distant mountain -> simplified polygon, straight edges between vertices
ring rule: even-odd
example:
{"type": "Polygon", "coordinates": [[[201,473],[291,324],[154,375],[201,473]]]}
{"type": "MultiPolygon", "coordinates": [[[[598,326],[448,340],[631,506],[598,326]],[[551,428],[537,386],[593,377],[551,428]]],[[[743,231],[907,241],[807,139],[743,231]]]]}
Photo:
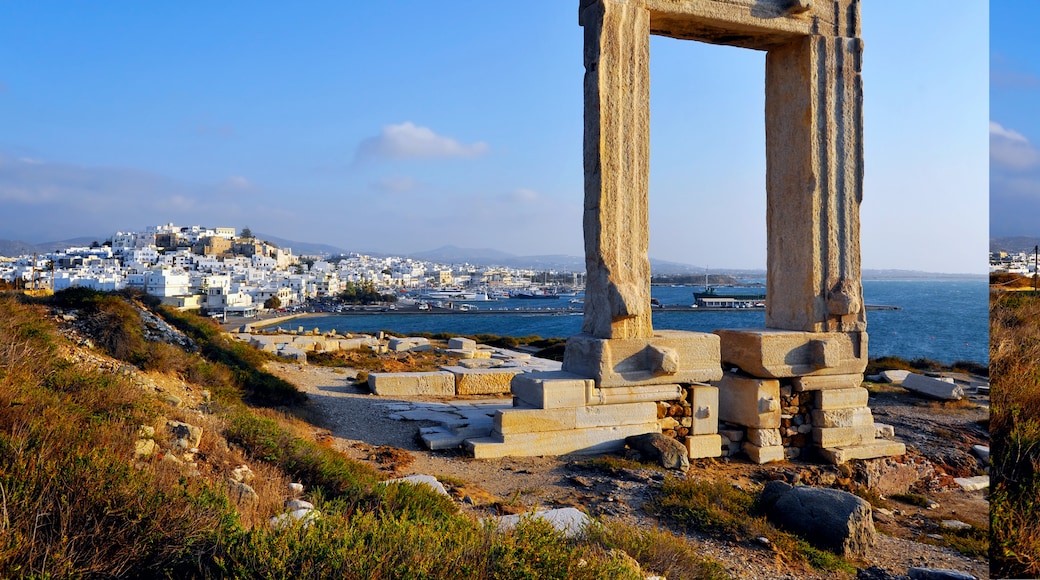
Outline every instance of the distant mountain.
{"type": "Polygon", "coordinates": [[[865,280],[949,280],[959,279],[961,280],[970,279],[987,279],[988,275],[981,273],[977,274],[965,273],[940,273],[911,270],[887,269],[864,269],[861,277],[865,280]]]}
{"type": "Polygon", "coordinates": [[[310,255],[321,256],[331,256],[348,253],[348,251],[338,247],[326,244],[303,242],[289,240],[269,235],[254,232],[255,238],[262,241],[266,241],[275,245],[281,248],[290,248],[294,256],[310,255]]]}
{"type": "Polygon", "coordinates": [[[103,236],[89,237],[85,236],[65,240],[46,242],[36,244],[36,248],[41,252],[52,252],[66,249],[72,247],[85,247],[90,246],[95,242],[102,243],[109,239],[109,236],[103,236]]]}
{"type": "Polygon", "coordinates": [[[1040,237],[1020,236],[1010,237],[990,238],[990,251],[995,252],[1003,251],[1012,253],[1025,252],[1033,252],[1037,245],[1040,245],[1040,237]]]}
{"type": "Polygon", "coordinates": [[[0,240],[0,256],[7,257],[15,257],[30,254],[40,250],[34,245],[23,241],[5,240],[0,240]]]}
{"type": "Polygon", "coordinates": [[[459,263],[505,265],[505,261],[516,258],[515,255],[492,249],[481,249],[461,248],[456,246],[448,245],[433,250],[411,253],[405,256],[413,259],[444,263],[459,263]]]}

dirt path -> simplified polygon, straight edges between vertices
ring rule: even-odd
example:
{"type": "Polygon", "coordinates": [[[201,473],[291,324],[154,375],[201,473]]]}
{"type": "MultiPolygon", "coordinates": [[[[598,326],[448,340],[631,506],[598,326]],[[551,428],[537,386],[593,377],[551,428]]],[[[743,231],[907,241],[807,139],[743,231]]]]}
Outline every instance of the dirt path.
{"type": "MultiPolygon", "coordinates": [[[[466,512],[478,517],[528,510],[533,508],[578,507],[597,517],[619,519],[648,529],[662,527],[662,522],[641,509],[665,475],[655,469],[625,469],[612,474],[586,466],[587,457],[568,456],[474,460],[457,451],[426,451],[418,444],[418,429],[435,423],[397,419],[401,413],[424,403],[445,402],[436,398],[396,399],[376,396],[352,385],[353,371],[305,365],[271,362],[267,369],[298,386],[310,396],[317,420],[333,439],[335,447],[354,459],[368,462],[396,476],[427,473],[447,484],[466,512]]],[[[988,564],[982,560],[968,558],[943,547],[905,539],[919,536],[915,529],[921,519],[952,513],[950,519],[985,518],[989,505],[979,491],[971,495],[957,489],[938,493],[942,514],[908,506],[877,527],[884,532],[862,566],[877,565],[894,574],[905,574],[911,565],[961,570],[988,579],[988,564]]],[[[690,538],[702,554],[720,561],[735,578],[758,580],[789,578],[834,578],[833,574],[787,570],[767,547],[695,536],[690,538]]],[[[799,472],[836,473],[836,468],[791,462],[761,466],[735,460],[695,460],[687,478],[722,479],[749,486],[768,479],[791,478],[799,472]]],[[[927,409],[906,411],[892,398],[886,401],[887,416],[878,418],[881,422],[898,423],[890,418],[906,417],[916,432],[935,430],[923,423],[930,414],[927,409]]],[[[974,422],[968,412],[944,427],[961,433],[955,424],[974,422]]]]}

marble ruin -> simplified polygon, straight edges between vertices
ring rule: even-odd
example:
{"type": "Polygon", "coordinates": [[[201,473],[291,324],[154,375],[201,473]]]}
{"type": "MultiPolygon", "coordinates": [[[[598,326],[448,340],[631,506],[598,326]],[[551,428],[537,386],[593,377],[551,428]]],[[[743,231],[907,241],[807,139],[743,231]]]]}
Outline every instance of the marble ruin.
{"type": "Polygon", "coordinates": [[[858,0],[579,0],[579,23],[584,29],[585,98],[584,162],[584,226],[587,279],[582,333],[568,339],[562,372],[518,374],[511,383],[515,407],[498,412],[491,436],[467,441],[476,458],[606,451],[623,447],[626,436],[660,430],[660,402],[680,400],[689,411],[685,440],[691,457],[712,457],[739,449],[757,462],[781,460],[812,451],[832,462],[904,454],[904,445],[877,437],[892,430],[874,422],[861,384],[867,361],[868,337],[861,289],[859,212],[863,181],[862,50],[858,0]],[[649,38],[651,34],[766,51],[767,257],[766,329],[719,330],[713,333],[653,330],[651,321],[648,210],[649,144],[649,38]]]}

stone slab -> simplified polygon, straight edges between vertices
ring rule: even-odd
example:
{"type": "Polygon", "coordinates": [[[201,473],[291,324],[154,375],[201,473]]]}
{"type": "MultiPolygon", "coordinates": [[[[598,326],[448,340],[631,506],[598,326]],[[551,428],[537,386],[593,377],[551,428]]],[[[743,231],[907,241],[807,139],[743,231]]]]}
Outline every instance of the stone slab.
{"type": "Polygon", "coordinates": [[[476,350],[477,346],[476,341],[466,338],[457,337],[448,339],[448,348],[461,350],[472,351],[476,350]]]}
{"type": "Polygon", "coordinates": [[[816,391],[815,406],[817,410],[829,410],[867,407],[869,393],[865,388],[857,387],[857,388],[816,391]]]}
{"type": "Polygon", "coordinates": [[[719,427],[719,392],[718,387],[707,385],[690,385],[688,389],[692,408],[691,435],[705,435],[718,433],[719,427]]]}
{"type": "Polygon", "coordinates": [[[954,481],[966,491],[976,491],[988,488],[990,483],[990,479],[988,475],[984,475],[982,476],[978,476],[967,478],[955,478],[954,481]]]}
{"type": "Polygon", "coordinates": [[[875,430],[872,421],[869,425],[850,427],[832,427],[828,428],[814,427],[812,431],[814,443],[823,448],[847,447],[867,444],[875,440],[875,430]]]}
{"type": "Polygon", "coordinates": [[[721,359],[727,365],[735,365],[748,374],[764,378],[782,378],[815,375],[862,375],[867,363],[867,334],[863,332],[839,333],[790,331],[769,329],[722,329],[714,331],[721,339],[721,359]]]}
{"type": "Polygon", "coordinates": [[[783,446],[781,434],[779,429],[765,429],[749,428],[747,431],[747,442],[760,447],[783,446]]]}
{"type": "Polygon", "coordinates": [[[512,379],[519,373],[519,369],[503,369],[499,368],[477,369],[472,369],[459,366],[445,366],[441,369],[455,375],[456,395],[497,394],[510,393],[512,379]]]}
{"type": "Polygon", "coordinates": [[[835,448],[825,448],[817,450],[825,460],[837,465],[853,460],[860,460],[905,455],[906,449],[903,443],[885,440],[876,440],[860,445],[835,448]]]}
{"type": "Polygon", "coordinates": [[[626,437],[645,433],[660,432],[656,421],[644,424],[615,426],[565,431],[557,431],[513,434],[501,437],[496,436],[467,439],[464,445],[474,458],[481,459],[506,457],[535,456],[574,454],[594,454],[607,453],[624,449],[626,437]]]}
{"type": "Polygon", "coordinates": [[[389,351],[395,352],[420,351],[427,351],[432,349],[428,339],[424,337],[399,337],[390,339],[387,346],[389,351]]]}
{"type": "Polygon", "coordinates": [[[627,404],[592,407],[541,409],[505,409],[496,413],[494,419],[494,430],[504,436],[520,433],[558,431],[619,425],[645,424],[656,420],[656,406],[652,403],[631,403],[627,404]]]}
{"type": "Polygon", "coordinates": [[[585,377],[561,371],[546,371],[520,374],[513,377],[510,389],[514,397],[526,405],[536,408],[560,408],[585,406],[587,393],[593,388],[593,380],[585,377]]]}
{"type": "Polygon", "coordinates": [[[932,398],[943,400],[961,400],[964,396],[963,388],[958,385],[939,379],[911,373],[906,376],[902,381],[901,386],[917,394],[923,395],[932,398]]]}
{"type": "Polygon", "coordinates": [[[439,371],[432,372],[384,373],[370,373],[368,380],[369,389],[375,394],[383,396],[409,396],[420,395],[455,396],[455,375],[449,372],[439,371]]]}
{"type": "Polygon", "coordinates": [[[681,387],[677,384],[664,384],[660,385],[652,385],[621,387],[599,388],[592,388],[587,392],[586,405],[609,405],[639,402],[676,401],[681,398],[681,387]]]}
{"type": "Polygon", "coordinates": [[[686,436],[685,441],[689,458],[700,458],[719,457],[722,453],[723,441],[721,436],[717,434],[701,434],[703,435],[686,436]]]}
{"type": "Polygon", "coordinates": [[[762,428],[779,428],[781,419],[779,381],[771,379],[764,379],[749,377],[733,373],[726,373],[718,385],[719,401],[719,420],[749,427],[762,428]]]}
{"type": "Polygon", "coordinates": [[[782,461],[786,459],[785,448],[782,446],[773,446],[761,447],[745,441],[741,449],[747,454],[751,461],[757,464],[763,464],[773,462],[782,461]]]}
{"type": "Polygon", "coordinates": [[[649,338],[607,339],[581,334],[568,338],[563,365],[564,371],[594,378],[598,388],[644,385],[717,381],[723,377],[720,362],[719,338],[713,334],[662,329],[649,338]]]}
{"type": "Polygon", "coordinates": [[[832,389],[840,389],[861,387],[863,380],[863,374],[849,374],[847,375],[827,375],[796,377],[793,381],[793,385],[794,391],[799,392],[832,389]]]}
{"type": "Polygon", "coordinates": [[[901,385],[903,381],[910,374],[910,371],[904,370],[885,370],[880,373],[882,379],[889,383],[897,385],[901,385]]]}
{"type": "Polygon", "coordinates": [[[856,408],[832,409],[825,410],[817,409],[812,410],[812,421],[814,426],[823,428],[842,427],[855,427],[860,426],[873,425],[873,417],[869,407],[858,407],[856,408]]]}

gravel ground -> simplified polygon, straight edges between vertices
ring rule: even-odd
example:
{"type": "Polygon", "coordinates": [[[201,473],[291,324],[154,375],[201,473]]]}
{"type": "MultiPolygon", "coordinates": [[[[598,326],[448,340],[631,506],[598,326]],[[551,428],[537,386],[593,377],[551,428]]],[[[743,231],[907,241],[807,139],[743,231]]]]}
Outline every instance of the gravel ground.
{"type": "MultiPolygon", "coordinates": [[[[317,437],[332,437],[335,447],[357,460],[370,462],[396,475],[429,474],[452,483],[453,493],[458,496],[465,511],[479,517],[523,509],[574,506],[604,519],[615,518],[647,528],[658,528],[665,524],[641,509],[663,475],[655,469],[625,470],[612,475],[584,467],[585,458],[568,456],[474,460],[457,451],[427,451],[419,446],[417,430],[433,422],[393,420],[389,415],[417,399],[401,400],[376,396],[352,385],[353,371],[287,363],[269,363],[269,370],[298,386],[310,396],[317,437]],[[397,448],[398,453],[379,453],[381,447],[397,448]]],[[[947,548],[918,541],[934,519],[958,519],[980,523],[987,521],[988,505],[984,492],[964,492],[940,477],[933,495],[940,507],[930,511],[901,504],[895,514],[875,523],[883,534],[860,567],[879,566],[891,574],[905,574],[910,566],[956,569],[989,579],[987,561],[965,557],[947,548]]],[[[906,397],[894,392],[871,398],[878,411],[878,421],[895,425],[897,436],[924,455],[968,464],[964,444],[951,449],[950,434],[955,433],[959,443],[985,441],[985,433],[973,423],[987,414],[986,409],[959,409],[940,413],[934,406],[907,404],[906,397]]],[[[833,574],[788,569],[768,547],[689,535],[702,554],[720,561],[736,579],[833,578],[833,574]]],[[[826,475],[836,471],[835,467],[792,462],[760,466],[738,460],[695,460],[686,477],[706,479],[724,478],[740,485],[752,485],[765,479],[790,478],[800,472],[826,475]]]]}

